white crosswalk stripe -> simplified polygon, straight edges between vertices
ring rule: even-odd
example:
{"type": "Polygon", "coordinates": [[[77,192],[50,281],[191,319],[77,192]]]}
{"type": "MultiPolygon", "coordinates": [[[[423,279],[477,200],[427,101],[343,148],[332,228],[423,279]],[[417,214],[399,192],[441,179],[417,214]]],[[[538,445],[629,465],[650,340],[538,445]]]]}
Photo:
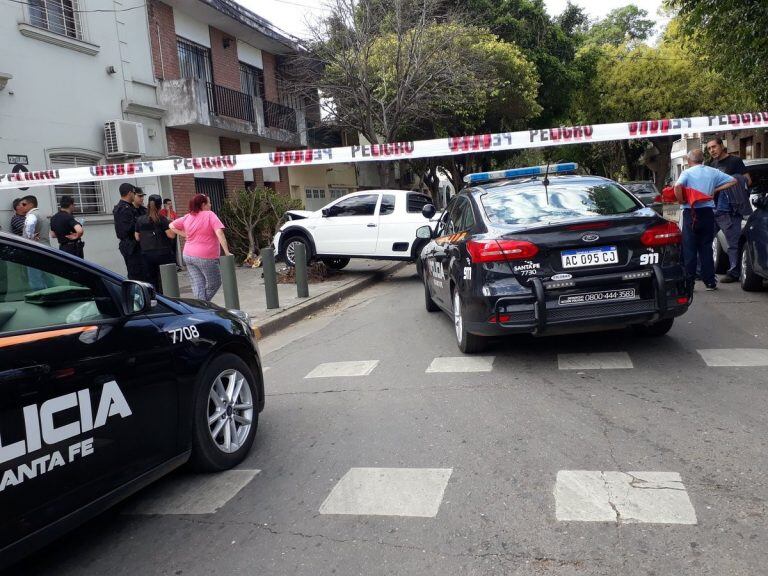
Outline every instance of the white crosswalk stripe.
{"type": "Polygon", "coordinates": [[[495,356],[460,356],[458,357],[438,357],[434,359],[426,370],[427,373],[460,373],[483,372],[492,372],[495,356]]]}
{"type": "Polygon", "coordinates": [[[173,475],[145,489],[131,502],[123,513],[130,515],[184,515],[213,514],[223,506],[259,474],[260,470],[237,470],[224,471],[213,474],[195,474],[173,475]]]}
{"type": "Polygon", "coordinates": [[[603,352],[599,353],[584,353],[558,354],[558,368],[562,370],[610,369],[629,369],[633,368],[632,360],[626,352],[603,352]]]}
{"type": "Polygon", "coordinates": [[[732,349],[701,349],[697,351],[707,365],[711,367],[751,367],[768,366],[768,349],[740,348],[734,348],[732,349]]]}
{"type": "Polygon", "coordinates": [[[351,468],[335,486],[320,508],[320,514],[401,516],[414,517],[436,517],[442,501],[445,489],[452,473],[452,469],[382,468],[351,468]]]}
{"type": "Polygon", "coordinates": [[[628,523],[686,524],[697,524],[695,512],[679,474],[675,472],[629,472],[605,471],[560,470],[557,475],[555,490],[556,518],[560,521],[582,521],[628,523]]]}
{"type": "Polygon", "coordinates": [[[317,378],[342,377],[350,377],[365,376],[370,374],[375,369],[379,362],[378,360],[372,360],[370,361],[353,361],[324,363],[317,366],[310,373],[305,376],[306,379],[317,378]]]}

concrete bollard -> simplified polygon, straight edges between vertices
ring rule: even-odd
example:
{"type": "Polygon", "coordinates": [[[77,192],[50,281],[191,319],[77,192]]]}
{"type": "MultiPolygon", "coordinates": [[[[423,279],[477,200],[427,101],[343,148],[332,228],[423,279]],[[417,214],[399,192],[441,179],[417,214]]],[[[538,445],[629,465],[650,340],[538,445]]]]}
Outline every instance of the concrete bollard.
{"type": "Polygon", "coordinates": [[[304,244],[300,242],[296,242],[295,259],[295,275],[297,291],[297,296],[300,298],[305,298],[309,297],[308,284],[308,276],[307,265],[306,248],[304,244]]]}
{"type": "Polygon", "coordinates": [[[180,297],[180,293],[177,268],[175,263],[171,264],[166,264],[160,265],[160,275],[162,291],[161,293],[165,296],[175,298],[180,297]]]}
{"type": "Polygon", "coordinates": [[[261,252],[266,299],[267,309],[272,309],[279,308],[279,302],[277,284],[277,277],[274,252],[273,248],[263,248],[261,252]]]}
{"type": "Polygon", "coordinates": [[[225,307],[229,309],[240,309],[239,295],[235,267],[234,255],[224,255],[219,258],[221,272],[223,292],[224,293],[225,307]]]}

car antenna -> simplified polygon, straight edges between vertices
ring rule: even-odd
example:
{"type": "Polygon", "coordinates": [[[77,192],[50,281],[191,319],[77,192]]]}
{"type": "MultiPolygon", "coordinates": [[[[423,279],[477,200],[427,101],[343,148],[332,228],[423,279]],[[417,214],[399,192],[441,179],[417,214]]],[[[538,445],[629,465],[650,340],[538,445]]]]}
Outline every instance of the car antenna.
{"type": "Polygon", "coordinates": [[[549,204],[548,189],[550,182],[548,178],[548,175],[550,166],[550,162],[548,161],[543,181],[542,182],[545,188],[545,194],[547,206],[549,204]]]}

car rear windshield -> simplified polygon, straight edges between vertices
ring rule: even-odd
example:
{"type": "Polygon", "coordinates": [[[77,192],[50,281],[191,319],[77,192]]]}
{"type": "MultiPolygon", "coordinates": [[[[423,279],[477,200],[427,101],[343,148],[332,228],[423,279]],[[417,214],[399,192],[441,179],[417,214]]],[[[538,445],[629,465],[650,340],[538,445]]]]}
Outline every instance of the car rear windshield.
{"type": "Polygon", "coordinates": [[[628,213],[642,208],[641,204],[612,182],[590,183],[553,183],[546,187],[539,181],[527,185],[517,185],[492,189],[481,196],[481,203],[490,222],[497,225],[535,225],[594,216],[602,216],[628,213]]]}

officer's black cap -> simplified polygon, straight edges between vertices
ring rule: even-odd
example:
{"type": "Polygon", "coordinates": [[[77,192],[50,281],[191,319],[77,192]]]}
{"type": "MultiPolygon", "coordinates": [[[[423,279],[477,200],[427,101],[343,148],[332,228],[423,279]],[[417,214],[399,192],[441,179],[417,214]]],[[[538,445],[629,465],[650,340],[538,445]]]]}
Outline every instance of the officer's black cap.
{"type": "Polygon", "coordinates": [[[135,191],[135,188],[133,184],[129,183],[124,183],[120,185],[119,190],[120,196],[123,197],[130,193],[135,191]]]}

